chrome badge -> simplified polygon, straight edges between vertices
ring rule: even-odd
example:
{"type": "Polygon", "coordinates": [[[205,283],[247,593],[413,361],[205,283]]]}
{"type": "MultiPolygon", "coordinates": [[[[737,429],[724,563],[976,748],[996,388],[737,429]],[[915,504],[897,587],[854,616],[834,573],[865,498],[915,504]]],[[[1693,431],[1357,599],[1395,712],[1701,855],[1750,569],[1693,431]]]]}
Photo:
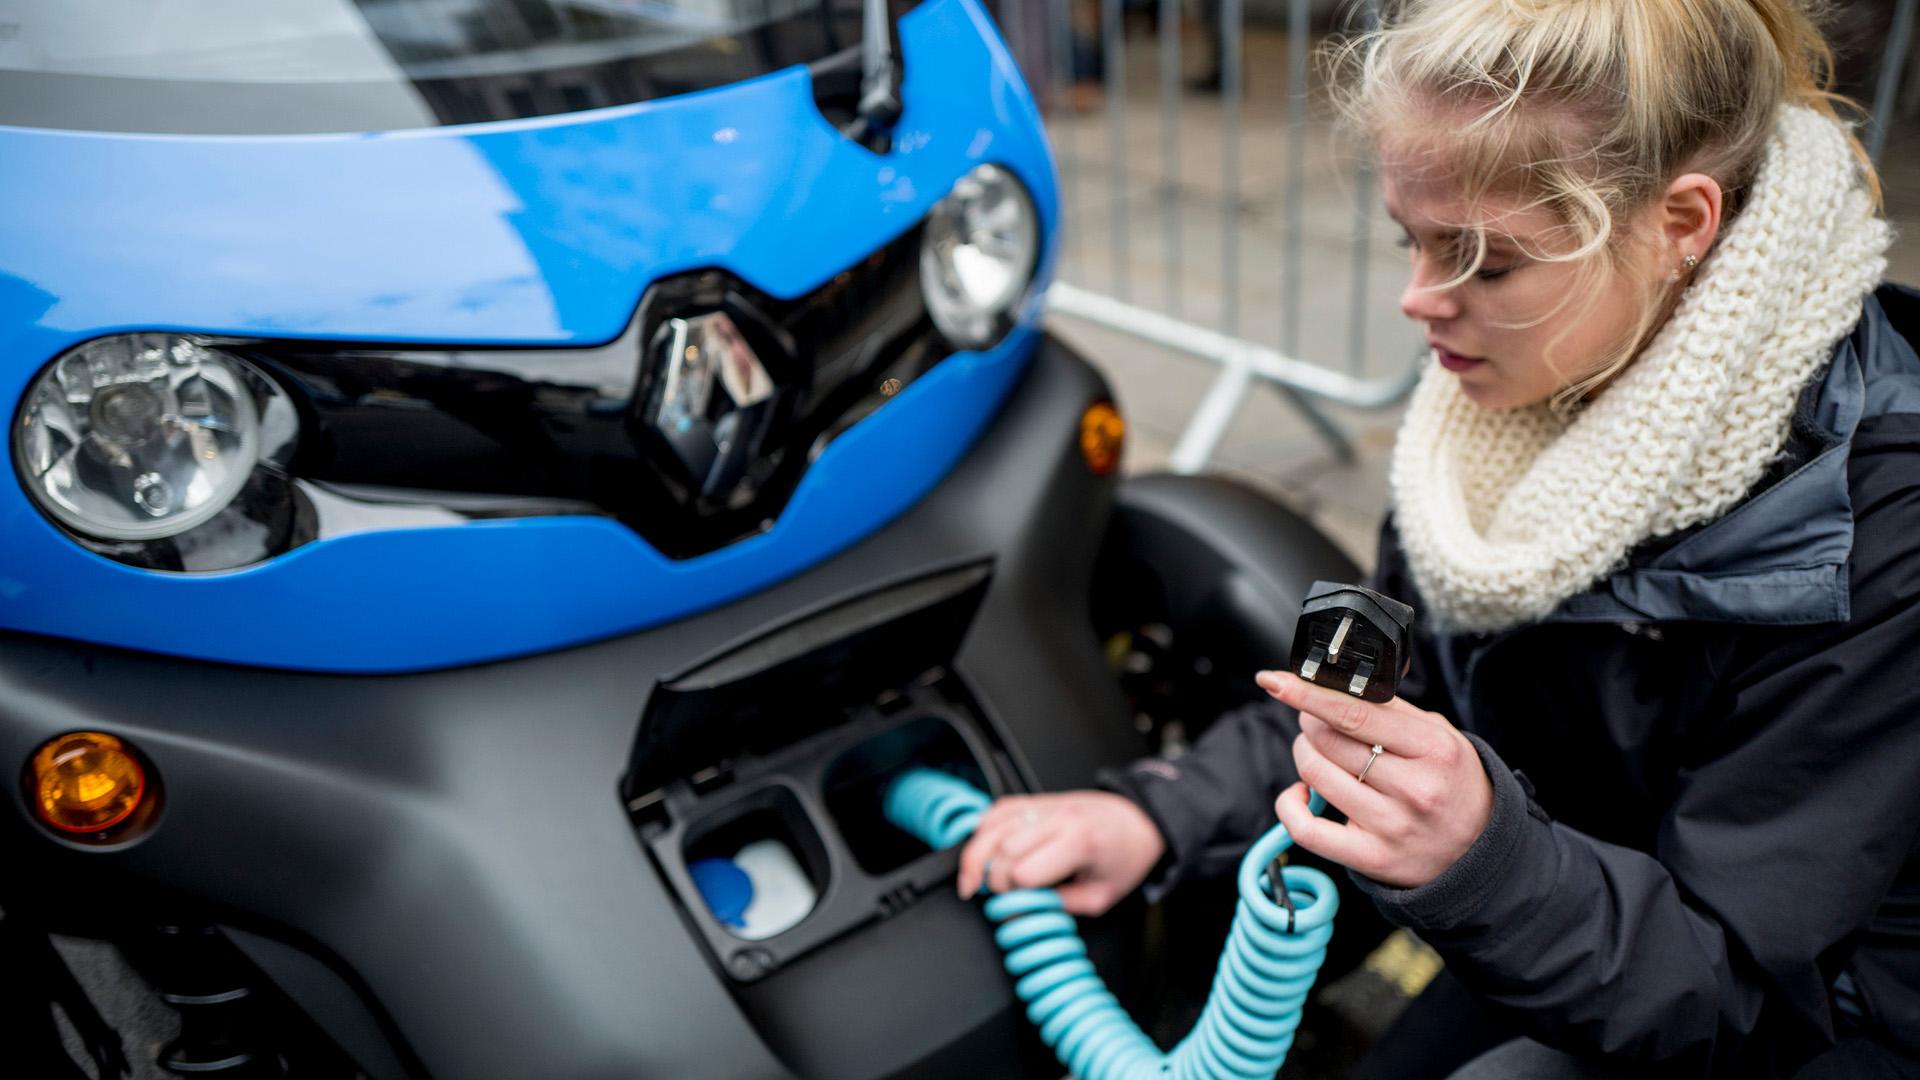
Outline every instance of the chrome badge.
{"type": "Polygon", "coordinates": [[[735,322],[723,311],[691,317],[668,319],[655,339],[658,391],[648,420],[669,443],[703,496],[714,497],[738,482],[748,461],[753,457],[777,393],[773,379],[735,322]]]}

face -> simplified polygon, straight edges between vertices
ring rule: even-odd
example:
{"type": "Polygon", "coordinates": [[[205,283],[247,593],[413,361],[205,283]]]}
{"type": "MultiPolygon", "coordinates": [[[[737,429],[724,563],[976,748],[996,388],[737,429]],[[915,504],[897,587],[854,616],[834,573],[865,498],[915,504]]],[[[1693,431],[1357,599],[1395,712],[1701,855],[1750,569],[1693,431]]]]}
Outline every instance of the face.
{"type": "Polygon", "coordinates": [[[1546,209],[1525,207],[1518,197],[1489,196],[1470,222],[1467,200],[1451,181],[1387,160],[1381,167],[1387,212],[1404,228],[1412,275],[1400,298],[1405,315],[1423,325],[1435,361],[1457,378],[1470,400],[1489,409],[1514,409],[1543,403],[1602,362],[1638,328],[1641,287],[1634,268],[1593,279],[1576,263],[1541,260],[1533,255],[1563,251],[1569,246],[1559,219],[1546,209]],[[1463,225],[1485,229],[1489,248],[1480,268],[1457,286],[1435,289],[1459,275],[1463,248],[1470,259],[1473,241],[1463,225]]]}

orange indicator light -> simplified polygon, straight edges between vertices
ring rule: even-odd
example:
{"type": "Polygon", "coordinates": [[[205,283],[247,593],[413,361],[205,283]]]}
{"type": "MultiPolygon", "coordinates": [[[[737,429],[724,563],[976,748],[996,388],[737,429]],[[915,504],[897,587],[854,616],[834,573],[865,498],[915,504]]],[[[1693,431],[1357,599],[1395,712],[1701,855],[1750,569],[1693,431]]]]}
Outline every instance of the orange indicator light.
{"type": "Polygon", "coordinates": [[[32,757],[28,776],[32,806],[41,822],[65,834],[100,834],[129,820],[142,805],[149,789],[144,768],[119,738],[99,732],[76,732],[57,737],[43,745],[32,757]]]}
{"type": "Polygon", "coordinates": [[[1081,422],[1080,445],[1088,466],[1094,474],[1102,476],[1109,475],[1119,466],[1127,425],[1117,409],[1111,402],[1099,402],[1087,407],[1081,422]]]}

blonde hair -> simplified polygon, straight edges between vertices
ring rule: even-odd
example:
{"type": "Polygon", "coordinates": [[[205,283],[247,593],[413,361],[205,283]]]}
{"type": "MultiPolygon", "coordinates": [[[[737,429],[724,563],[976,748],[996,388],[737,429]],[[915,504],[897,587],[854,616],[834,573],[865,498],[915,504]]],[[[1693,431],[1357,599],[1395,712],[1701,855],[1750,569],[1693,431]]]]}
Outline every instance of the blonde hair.
{"type": "MultiPolygon", "coordinates": [[[[1526,253],[1539,260],[1583,263],[1582,295],[1620,268],[1634,238],[1622,226],[1686,171],[1711,175],[1723,189],[1723,221],[1735,218],[1760,168],[1779,106],[1804,105],[1836,119],[1856,108],[1831,92],[1832,56],[1808,4],[1799,0],[1406,0],[1390,7],[1381,28],[1336,44],[1331,53],[1336,99],[1348,120],[1377,146],[1410,148],[1458,185],[1469,209],[1458,276],[1433,288],[1455,288],[1478,269],[1488,247],[1477,206],[1491,193],[1520,197],[1526,207],[1546,207],[1565,225],[1557,250],[1526,253]]],[[[1562,409],[1589,396],[1626,366],[1660,324],[1675,293],[1656,281],[1643,288],[1639,328],[1591,371],[1579,372],[1554,401],[1562,409]]],[[[1865,183],[1878,203],[1879,185],[1863,149],[1852,141],[1865,183]]]]}

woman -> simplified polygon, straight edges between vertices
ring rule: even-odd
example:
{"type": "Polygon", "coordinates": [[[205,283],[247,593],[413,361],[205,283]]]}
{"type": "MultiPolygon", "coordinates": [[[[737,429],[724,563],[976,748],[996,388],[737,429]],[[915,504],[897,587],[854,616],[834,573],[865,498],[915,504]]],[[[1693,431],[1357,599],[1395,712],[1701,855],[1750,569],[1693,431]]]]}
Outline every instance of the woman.
{"type": "MultiPolygon", "coordinates": [[[[1425,327],[1434,359],[1411,403],[1391,463],[1392,507],[1372,584],[1421,612],[1415,660],[1397,701],[1374,706],[1272,671],[1257,680],[1277,703],[1225,715],[1183,759],[1140,763],[1102,791],[1010,798],[994,806],[962,856],[961,893],[1062,882],[1069,909],[1098,913],[1153,875],[1155,889],[1223,867],[1278,814],[1304,848],[1341,864],[1382,913],[1430,942],[1506,1042],[1456,1076],[1644,1076],[1656,1064],[1690,1076],[1901,1075],[1920,1046],[1920,685],[1912,673],[1920,642],[1920,366],[1898,327],[1920,328],[1912,295],[1877,285],[1888,240],[1872,172],[1824,91],[1829,56],[1808,14],[1791,0],[1412,0],[1383,28],[1339,52],[1350,110],[1379,152],[1388,209],[1405,229],[1412,267],[1402,309],[1425,327]],[[1316,820],[1305,807],[1309,784],[1340,814],[1316,820]]],[[[1403,1021],[1433,1026],[1434,990],[1403,1021]]]]}

